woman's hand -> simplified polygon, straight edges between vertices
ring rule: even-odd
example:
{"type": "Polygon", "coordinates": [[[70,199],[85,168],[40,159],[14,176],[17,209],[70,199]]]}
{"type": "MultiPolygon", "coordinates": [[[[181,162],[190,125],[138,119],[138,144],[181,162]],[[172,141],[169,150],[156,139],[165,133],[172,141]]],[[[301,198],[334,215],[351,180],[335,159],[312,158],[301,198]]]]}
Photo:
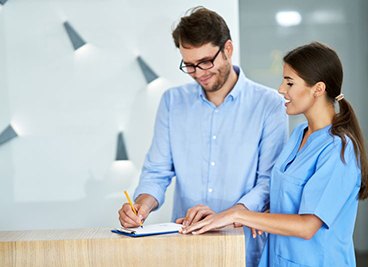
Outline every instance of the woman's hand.
{"type": "Polygon", "coordinates": [[[236,211],[237,210],[230,210],[232,209],[216,214],[213,214],[208,216],[204,219],[192,225],[187,227],[183,227],[181,233],[186,234],[190,233],[195,234],[200,234],[213,230],[217,229],[233,224],[236,211]]]}
{"type": "MultiPolygon", "coordinates": [[[[261,235],[265,232],[261,230],[258,230],[254,228],[249,227],[252,233],[252,237],[255,238],[257,237],[257,233],[259,235],[261,235]]],[[[269,213],[269,208],[268,210],[264,211],[264,213],[269,213]]]]}
{"type": "Polygon", "coordinates": [[[214,211],[207,206],[199,204],[189,209],[188,210],[185,217],[177,219],[176,222],[176,223],[181,224],[183,224],[184,227],[187,227],[207,217],[208,216],[215,214],[215,211],[214,211]]]}

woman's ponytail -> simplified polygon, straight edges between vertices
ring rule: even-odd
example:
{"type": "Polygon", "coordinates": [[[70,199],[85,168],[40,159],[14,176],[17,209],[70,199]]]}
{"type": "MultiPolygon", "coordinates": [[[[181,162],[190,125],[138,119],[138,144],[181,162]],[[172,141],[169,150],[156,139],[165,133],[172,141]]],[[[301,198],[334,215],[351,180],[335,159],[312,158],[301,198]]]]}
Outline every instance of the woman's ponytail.
{"type": "Polygon", "coordinates": [[[360,127],[357,118],[353,109],[349,102],[343,98],[339,99],[336,96],[336,99],[339,105],[339,112],[334,117],[332,122],[331,133],[341,138],[342,142],[341,159],[345,163],[344,154],[346,146],[346,140],[345,136],[348,136],[352,141],[357,162],[360,166],[361,170],[361,185],[359,193],[359,199],[366,199],[368,196],[368,189],[367,185],[368,181],[368,171],[367,156],[365,147],[364,138],[360,127]]]}

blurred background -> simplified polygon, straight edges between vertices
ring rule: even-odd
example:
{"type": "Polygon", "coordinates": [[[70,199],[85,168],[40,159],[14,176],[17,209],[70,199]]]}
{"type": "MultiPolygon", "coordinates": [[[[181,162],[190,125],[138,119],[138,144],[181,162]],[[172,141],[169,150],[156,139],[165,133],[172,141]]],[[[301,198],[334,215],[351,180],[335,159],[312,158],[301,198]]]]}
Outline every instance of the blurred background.
{"type": "MultiPolygon", "coordinates": [[[[187,83],[191,79],[178,69],[181,58],[171,39],[172,28],[186,10],[194,6],[202,5],[219,13],[228,23],[235,46],[234,63],[242,67],[249,78],[277,89],[281,81],[283,54],[297,46],[314,41],[325,42],[338,52],[344,67],[343,93],[354,106],[365,134],[368,139],[367,99],[368,39],[368,2],[364,0],[307,0],[303,1],[287,0],[169,1],[83,0],[0,0],[0,230],[15,230],[96,227],[114,227],[118,225],[117,211],[125,200],[122,193],[126,188],[132,195],[138,182],[141,166],[150,144],[157,105],[162,93],[171,86],[187,83]]],[[[368,253],[368,202],[360,202],[354,238],[358,256],[368,253]]],[[[148,218],[150,223],[170,221],[173,185],[170,185],[164,206],[148,218]]],[[[290,130],[305,118],[290,117],[290,130]]]]}

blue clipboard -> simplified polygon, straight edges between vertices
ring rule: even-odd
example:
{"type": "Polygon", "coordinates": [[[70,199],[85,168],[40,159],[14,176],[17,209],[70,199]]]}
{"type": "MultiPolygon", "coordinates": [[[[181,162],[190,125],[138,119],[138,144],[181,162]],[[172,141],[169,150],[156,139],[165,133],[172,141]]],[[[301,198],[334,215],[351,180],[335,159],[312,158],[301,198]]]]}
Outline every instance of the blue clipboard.
{"type": "Polygon", "coordinates": [[[178,233],[182,226],[181,224],[169,223],[160,223],[162,224],[157,224],[147,225],[143,226],[143,228],[139,227],[135,228],[126,228],[122,227],[111,230],[111,232],[122,235],[133,237],[140,237],[156,235],[160,235],[178,233]]]}

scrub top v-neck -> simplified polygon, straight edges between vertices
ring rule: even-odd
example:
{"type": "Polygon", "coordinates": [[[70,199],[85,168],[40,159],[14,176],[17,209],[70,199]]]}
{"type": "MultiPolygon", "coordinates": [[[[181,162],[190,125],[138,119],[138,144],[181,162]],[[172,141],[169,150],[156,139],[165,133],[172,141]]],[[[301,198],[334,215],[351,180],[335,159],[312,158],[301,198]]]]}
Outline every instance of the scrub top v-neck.
{"type": "Polygon", "coordinates": [[[352,238],[358,204],[358,195],[361,177],[360,169],[357,163],[351,140],[347,137],[347,145],[344,153],[345,163],[341,160],[341,152],[342,142],[339,136],[333,136],[330,132],[331,125],[314,132],[309,136],[303,147],[299,149],[304,134],[308,126],[306,122],[295,128],[287,144],[281,153],[273,169],[270,184],[270,212],[288,214],[314,214],[322,220],[323,225],[309,241],[301,238],[269,234],[268,242],[259,266],[355,266],[355,259],[353,242],[352,238]]]}

